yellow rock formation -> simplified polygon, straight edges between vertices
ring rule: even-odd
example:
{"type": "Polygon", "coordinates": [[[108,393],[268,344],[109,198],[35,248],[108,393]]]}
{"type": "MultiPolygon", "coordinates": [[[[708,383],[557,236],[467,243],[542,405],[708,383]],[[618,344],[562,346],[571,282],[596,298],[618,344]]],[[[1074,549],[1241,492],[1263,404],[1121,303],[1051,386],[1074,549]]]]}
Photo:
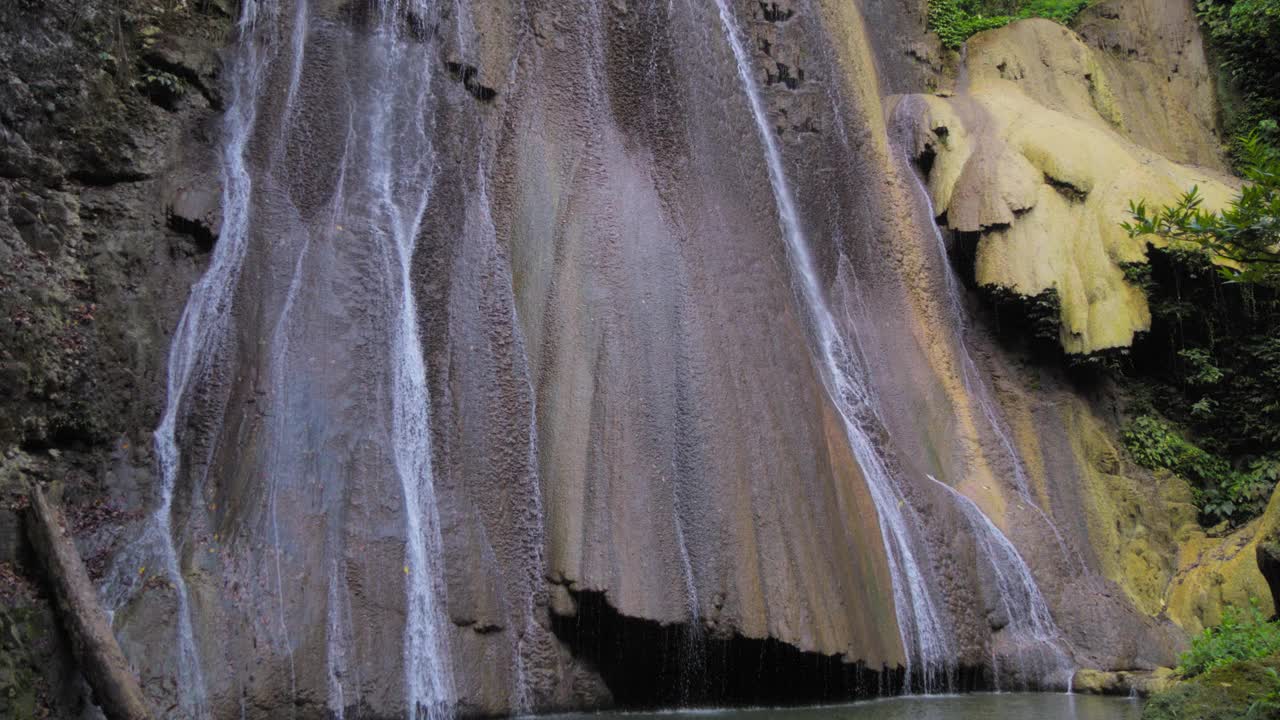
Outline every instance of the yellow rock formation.
{"type": "Polygon", "coordinates": [[[1122,264],[1144,261],[1149,238],[1130,238],[1122,226],[1130,200],[1143,199],[1154,205],[1169,204],[1193,185],[1199,187],[1210,207],[1225,205],[1237,190],[1231,178],[1215,170],[1179,164],[1135,142],[1124,133],[1125,108],[1139,103],[1118,93],[1107,80],[1103,59],[1071,31],[1048,21],[1029,20],[973,38],[965,65],[970,77],[952,97],[916,96],[904,100],[914,115],[913,143],[917,159],[933,156],[928,182],[937,213],[956,231],[979,234],[975,277],[979,284],[1000,286],[1028,296],[1055,289],[1061,302],[1061,343],[1069,353],[1084,353],[1131,345],[1135,333],[1149,329],[1150,315],[1144,295],[1125,280],[1122,264]]]}

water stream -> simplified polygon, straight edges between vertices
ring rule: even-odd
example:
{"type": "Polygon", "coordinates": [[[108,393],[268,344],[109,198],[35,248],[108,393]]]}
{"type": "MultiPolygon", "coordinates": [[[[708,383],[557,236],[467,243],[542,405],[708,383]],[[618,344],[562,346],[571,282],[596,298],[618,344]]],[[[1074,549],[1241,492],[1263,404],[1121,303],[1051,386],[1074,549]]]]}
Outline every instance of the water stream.
{"type": "MultiPolygon", "coordinates": [[[[443,600],[442,535],[436,507],[432,461],[430,405],[411,265],[433,186],[436,159],[433,143],[435,57],[431,46],[410,35],[413,25],[429,22],[438,11],[432,0],[380,0],[369,7],[370,24],[361,62],[368,78],[336,112],[345,121],[334,140],[341,149],[333,189],[313,217],[294,220],[270,212],[254,218],[256,207],[279,201],[279,184],[289,182],[289,149],[297,146],[305,96],[303,65],[311,21],[307,0],[298,0],[287,14],[275,0],[242,3],[238,45],[229,66],[229,101],[224,120],[222,153],[223,225],[205,274],[195,283],[170,346],[165,410],[155,434],[160,493],[138,539],[119,555],[103,588],[105,605],[116,611],[132,598],[149,568],[161,568],[176,595],[176,659],[181,713],[189,718],[208,718],[205,678],[180,556],[188,531],[173,526],[179,484],[189,476],[192,499],[202,498],[208,481],[199,468],[182,468],[182,451],[192,441],[180,437],[192,397],[214,387],[229,361],[231,311],[252,239],[274,244],[262,254],[287,268],[288,285],[263,344],[268,348],[262,478],[271,602],[269,632],[287,662],[290,689],[298,703],[293,653],[309,631],[296,625],[293,604],[306,602],[295,585],[299,529],[294,511],[287,526],[280,505],[306,496],[346,501],[341,483],[330,486],[333,471],[353,459],[333,456],[318,465],[311,459],[333,451],[314,433],[346,431],[341,419],[319,415],[331,407],[310,397],[322,378],[316,351],[326,340],[311,329],[325,318],[311,296],[336,280],[316,277],[344,252],[367,254],[370,285],[385,293],[371,304],[381,306],[386,346],[388,454],[402,502],[404,529],[405,625],[403,637],[404,699],[410,719],[448,717],[456,701],[443,600]],[[252,167],[250,143],[265,143],[252,167]],[[259,110],[282,102],[275,116],[259,110]]],[[[350,655],[353,632],[349,590],[346,586],[342,513],[332,513],[323,536],[326,658],[329,710],[338,718],[358,699],[359,683],[344,682],[359,663],[350,655]]],[[[222,431],[220,425],[206,439],[212,457],[222,431]]]]}
{"type": "Polygon", "coordinates": [[[949,687],[954,660],[952,643],[917,557],[911,528],[917,524],[903,492],[885,464],[870,435],[876,421],[872,392],[865,376],[858,368],[856,355],[844,339],[824,298],[769,120],[733,14],[725,0],[716,0],[721,22],[736,62],[740,81],[759,132],[782,231],[797,288],[811,323],[824,384],[843,421],[849,444],[861,468],[876,507],[892,581],[899,630],[907,658],[907,678],[919,677],[924,692],[936,692],[949,687]]]}
{"type": "MultiPolygon", "coordinates": [[[[987,562],[992,573],[1006,623],[1001,630],[1014,642],[1021,689],[1043,689],[1053,684],[1068,688],[1074,673],[1074,666],[1068,653],[1064,650],[1062,636],[1029,568],[1013,544],[970,498],[935,478],[928,476],[953,498],[969,523],[980,554],[987,562]]],[[[997,690],[1001,689],[999,665],[993,653],[993,671],[997,690]]]]}
{"type": "Polygon", "coordinates": [[[922,102],[918,97],[910,97],[901,101],[894,111],[894,119],[890,132],[891,140],[897,144],[904,159],[903,170],[912,181],[917,202],[927,210],[927,224],[932,234],[946,293],[946,305],[951,327],[955,328],[957,349],[961,367],[961,377],[967,396],[975,402],[987,426],[1010,465],[1012,485],[1023,501],[1041,520],[1053,535],[1064,558],[1083,568],[1083,561],[1070,550],[1059,528],[1034,497],[1026,467],[1012,439],[1011,433],[997,405],[990,385],[974,360],[969,344],[969,325],[960,287],[953,268],[931,195],[910,159],[907,145],[912,119],[919,111],[915,103],[922,102]]]}
{"type": "Polygon", "coordinates": [[[246,151],[256,121],[265,78],[278,50],[278,4],[273,0],[243,3],[237,30],[240,39],[228,72],[229,101],[223,119],[223,148],[220,156],[224,211],[220,237],[213,250],[208,269],[193,286],[172,339],[167,364],[166,405],[153,436],[159,476],[159,494],[138,538],[116,558],[102,588],[104,604],[113,615],[133,597],[149,569],[158,565],[173,588],[176,600],[176,651],[179,704],[184,714],[196,719],[208,717],[203,668],[194,632],[189,592],[179,559],[180,547],[173,528],[174,502],[181,463],[177,424],[192,390],[224,349],[236,286],[247,251],[250,195],[254,184],[246,162],[246,151]]]}

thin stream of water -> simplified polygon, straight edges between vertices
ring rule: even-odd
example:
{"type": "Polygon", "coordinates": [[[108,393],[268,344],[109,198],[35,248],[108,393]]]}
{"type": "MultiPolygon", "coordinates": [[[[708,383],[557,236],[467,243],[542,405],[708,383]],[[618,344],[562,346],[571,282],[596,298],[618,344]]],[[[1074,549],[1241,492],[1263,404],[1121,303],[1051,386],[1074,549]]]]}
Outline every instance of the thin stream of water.
{"type": "MultiPolygon", "coordinates": [[[[953,498],[973,530],[975,542],[991,568],[1005,613],[1009,621],[1005,629],[1020,645],[1022,689],[1031,689],[1031,678],[1042,686],[1057,682],[1068,688],[1075,671],[1069,655],[1062,647],[1062,636],[1029,568],[1013,544],[971,499],[933,477],[928,476],[953,498]]],[[[998,666],[993,668],[999,686],[998,666]]]]}
{"type": "Polygon", "coordinates": [[[174,496],[182,461],[177,434],[178,420],[192,387],[200,378],[211,358],[219,357],[224,346],[234,293],[247,250],[249,205],[253,182],[246,163],[246,150],[256,121],[263,83],[277,50],[276,24],[279,7],[275,0],[243,3],[238,24],[239,46],[229,70],[229,102],[223,121],[223,149],[220,157],[223,192],[223,224],[207,270],[192,288],[171,342],[167,365],[166,404],[159,424],[153,435],[160,481],[158,498],[137,539],[117,557],[102,589],[105,607],[114,615],[135,593],[150,564],[160,564],[176,595],[178,703],[184,714],[197,720],[208,716],[203,670],[193,627],[189,592],[181,567],[172,524],[174,496]]]}
{"type": "Polygon", "coordinates": [[[442,536],[436,507],[432,461],[430,403],[412,279],[412,259],[433,185],[435,153],[430,122],[433,99],[431,84],[434,63],[422,60],[422,50],[398,29],[409,11],[422,21],[436,16],[432,0],[380,0],[375,10],[377,20],[370,58],[380,70],[367,111],[366,186],[371,204],[369,230],[382,249],[389,281],[395,295],[392,305],[395,315],[391,330],[393,458],[403,495],[406,526],[406,572],[407,612],[404,642],[407,705],[409,719],[448,717],[455,702],[443,603],[442,536]]]}
{"type": "Polygon", "coordinates": [[[874,420],[873,396],[864,376],[857,369],[855,355],[841,334],[823,296],[774,137],[735,19],[725,0],[715,0],[724,31],[736,61],[739,77],[760,136],[781,226],[798,289],[813,326],[825,386],[844,423],[847,438],[864,475],[877,511],[892,582],[899,629],[907,658],[907,678],[919,675],[925,693],[946,688],[954,668],[951,642],[915,554],[911,525],[907,517],[911,510],[873,442],[865,424],[874,420]]]}

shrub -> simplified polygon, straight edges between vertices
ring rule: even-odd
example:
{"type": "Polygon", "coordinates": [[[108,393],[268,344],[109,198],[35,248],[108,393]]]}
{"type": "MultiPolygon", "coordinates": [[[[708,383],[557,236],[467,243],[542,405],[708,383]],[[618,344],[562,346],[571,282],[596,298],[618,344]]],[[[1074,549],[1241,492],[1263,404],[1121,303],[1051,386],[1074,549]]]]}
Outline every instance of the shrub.
{"type": "Polygon", "coordinates": [[[1280,623],[1268,622],[1259,609],[1255,600],[1242,612],[1233,607],[1225,607],[1221,625],[1214,628],[1207,628],[1197,637],[1192,639],[1191,648],[1180,656],[1178,669],[1184,676],[1191,677],[1233,662],[1266,657],[1280,652],[1280,623]]]}
{"type": "Polygon", "coordinates": [[[1202,520],[1211,525],[1226,521],[1236,526],[1262,513],[1280,476],[1280,461],[1269,457],[1255,460],[1246,471],[1237,470],[1226,460],[1191,443],[1164,421],[1150,415],[1142,415],[1131,421],[1123,432],[1123,440],[1130,454],[1139,465],[1152,469],[1166,469],[1193,483],[1198,507],[1202,515],[1202,520]]]}
{"type": "Polygon", "coordinates": [[[1046,18],[1064,24],[1070,23],[1080,11],[1091,4],[1090,0],[1006,0],[928,0],[928,28],[937,33],[945,46],[956,50],[970,37],[978,32],[1001,27],[1015,20],[1036,17],[1046,18]]]}
{"type": "Polygon", "coordinates": [[[1268,142],[1280,142],[1280,131],[1274,123],[1263,126],[1262,122],[1280,115],[1280,0],[1196,0],[1196,10],[1205,28],[1209,43],[1216,56],[1229,92],[1223,103],[1227,116],[1228,130],[1235,135],[1259,128],[1269,135],[1268,142]]]}

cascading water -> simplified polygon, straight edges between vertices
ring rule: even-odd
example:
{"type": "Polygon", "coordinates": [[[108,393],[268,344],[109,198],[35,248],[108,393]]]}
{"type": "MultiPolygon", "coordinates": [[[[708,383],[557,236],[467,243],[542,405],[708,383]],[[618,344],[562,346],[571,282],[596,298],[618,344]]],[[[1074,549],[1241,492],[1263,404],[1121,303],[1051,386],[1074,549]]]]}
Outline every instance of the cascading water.
{"type": "MultiPolygon", "coordinates": [[[[1068,688],[1075,671],[1069,655],[1062,647],[1062,636],[1027,565],[1012,543],[973,501],[953,488],[930,476],[931,480],[946,490],[960,508],[971,528],[979,551],[989,564],[1007,623],[1002,629],[1017,645],[1020,662],[1019,673],[1023,689],[1031,689],[1033,678],[1041,688],[1056,683],[1068,688]]],[[[999,663],[993,663],[996,688],[1000,689],[999,663]]]]}
{"type": "Polygon", "coordinates": [[[207,717],[205,682],[192,621],[189,594],[172,525],[174,497],[181,464],[177,427],[184,403],[212,360],[223,351],[237,281],[246,255],[248,236],[248,205],[253,183],[246,162],[246,152],[257,116],[259,100],[269,64],[274,61],[279,39],[276,24],[280,8],[275,1],[243,3],[238,25],[239,47],[229,71],[230,100],[224,117],[221,168],[224,197],[223,221],[219,241],[215,246],[208,269],[192,289],[171,342],[167,365],[166,406],[153,436],[159,476],[159,497],[138,538],[117,557],[102,590],[105,606],[113,613],[132,598],[149,564],[160,564],[176,595],[176,641],[179,704],[184,714],[193,718],[207,717]]]}
{"type": "Polygon", "coordinates": [[[821,366],[820,370],[827,392],[842,418],[849,444],[861,468],[876,508],[892,581],[897,619],[907,659],[906,675],[910,684],[918,674],[923,691],[932,692],[949,687],[954,662],[951,641],[931,594],[913,545],[912,527],[917,524],[913,512],[871,438],[871,429],[876,423],[872,392],[864,374],[860,371],[856,354],[841,334],[822,292],[770,124],[765,112],[750,60],[743,46],[734,16],[725,0],[716,0],[719,16],[737,66],[739,77],[761,140],[782,231],[798,291],[808,313],[821,366]]]}
{"type": "MultiPolygon", "coordinates": [[[[1021,647],[1022,657],[1030,653],[1049,658],[1036,657],[1019,669],[1023,685],[1028,688],[1033,675],[1041,686],[1058,681],[1054,676],[1066,671],[1068,683],[1072,670],[1071,661],[1060,645],[1061,636],[1027,565],[1010,541],[991,521],[974,502],[950,486],[929,476],[953,497],[973,530],[979,552],[991,567],[1004,612],[1008,619],[1007,631],[1021,647]]],[[[905,172],[911,177],[918,201],[926,208],[946,292],[949,319],[955,330],[963,384],[968,396],[974,399],[987,425],[1011,465],[1013,486],[1024,503],[1035,512],[1053,534],[1066,559],[1068,551],[1065,541],[1056,525],[1033,498],[1027,473],[996,405],[989,386],[974,360],[968,344],[968,321],[932,200],[922,179],[912,166],[907,144],[912,128],[912,118],[919,114],[918,97],[904,99],[895,109],[890,135],[901,150],[905,172]]],[[[993,647],[992,668],[996,688],[1000,690],[999,662],[993,647]]]]}
{"type": "Polygon", "coordinates": [[[427,22],[436,9],[426,0],[381,0],[375,9],[377,24],[371,58],[381,70],[368,105],[366,159],[370,233],[381,249],[394,297],[394,326],[391,330],[392,394],[392,434],[395,466],[401,485],[405,509],[408,599],[404,646],[407,700],[410,718],[446,716],[454,703],[454,688],[450,666],[443,605],[443,576],[440,564],[441,532],[434,495],[429,399],[411,272],[413,255],[433,185],[434,151],[430,127],[432,62],[422,60],[424,48],[406,38],[401,28],[405,22],[427,22]]]}
{"type": "MultiPolygon", "coordinates": [[[[952,326],[955,330],[963,384],[968,396],[975,401],[987,426],[1010,464],[1013,487],[1022,499],[1039,517],[1055,538],[1064,558],[1072,557],[1065,540],[1056,524],[1040,506],[1033,495],[1025,465],[1011,438],[1007,425],[997,407],[990,387],[973,358],[968,339],[969,326],[960,291],[941,229],[938,225],[932,198],[921,177],[910,161],[908,139],[912,130],[912,119],[919,111],[917,104],[923,101],[913,95],[901,101],[895,109],[890,135],[892,140],[898,145],[904,158],[904,171],[912,180],[918,202],[927,209],[927,223],[932,231],[947,297],[946,306],[952,326]]],[[[1075,562],[1082,567],[1083,563],[1076,555],[1075,562]]]]}
{"type": "MultiPolygon", "coordinates": [[[[416,28],[427,27],[437,10],[429,0],[383,0],[368,8],[370,22],[355,46],[364,49],[360,67],[370,77],[336,113],[340,119],[333,189],[314,215],[288,226],[291,215],[274,212],[293,171],[291,151],[315,130],[298,106],[308,102],[303,49],[314,27],[307,0],[297,0],[290,14],[275,0],[242,3],[239,45],[231,63],[222,155],[223,224],[207,270],[193,288],[172,341],[168,362],[167,405],[154,437],[161,483],[159,497],[138,539],[118,556],[103,591],[105,604],[114,611],[132,599],[147,567],[161,568],[176,590],[177,670],[181,715],[197,719],[209,716],[192,607],[179,558],[188,531],[173,526],[175,492],[183,474],[191,476],[193,502],[210,490],[211,468],[182,468],[182,451],[193,441],[178,437],[193,397],[229,372],[232,311],[247,254],[259,252],[289,280],[276,318],[264,337],[266,373],[260,497],[265,526],[255,530],[270,550],[250,553],[263,559],[269,584],[259,584],[273,600],[262,627],[283,654],[294,704],[300,702],[293,652],[308,634],[293,614],[300,595],[292,583],[299,522],[297,512],[283,504],[301,496],[342,498],[343,488],[324,486],[331,468],[353,462],[351,446],[327,446],[314,435],[331,422],[337,432],[347,432],[343,419],[325,415],[327,406],[313,402],[317,346],[308,329],[328,318],[303,296],[335,281],[315,276],[347,249],[372,256],[364,275],[382,295],[373,314],[387,320],[377,331],[386,341],[388,404],[372,411],[386,416],[390,461],[403,501],[406,616],[403,635],[404,700],[409,718],[446,717],[456,704],[443,604],[442,540],[434,493],[429,402],[410,266],[434,181],[433,119],[435,54],[416,28]],[[258,206],[272,209],[259,217],[258,206]]],[[[329,711],[339,718],[360,697],[359,658],[352,657],[353,627],[350,589],[346,586],[342,513],[331,504],[324,537],[325,637],[329,711]]],[[[214,456],[224,427],[220,418],[212,436],[199,438],[214,456]]]]}

